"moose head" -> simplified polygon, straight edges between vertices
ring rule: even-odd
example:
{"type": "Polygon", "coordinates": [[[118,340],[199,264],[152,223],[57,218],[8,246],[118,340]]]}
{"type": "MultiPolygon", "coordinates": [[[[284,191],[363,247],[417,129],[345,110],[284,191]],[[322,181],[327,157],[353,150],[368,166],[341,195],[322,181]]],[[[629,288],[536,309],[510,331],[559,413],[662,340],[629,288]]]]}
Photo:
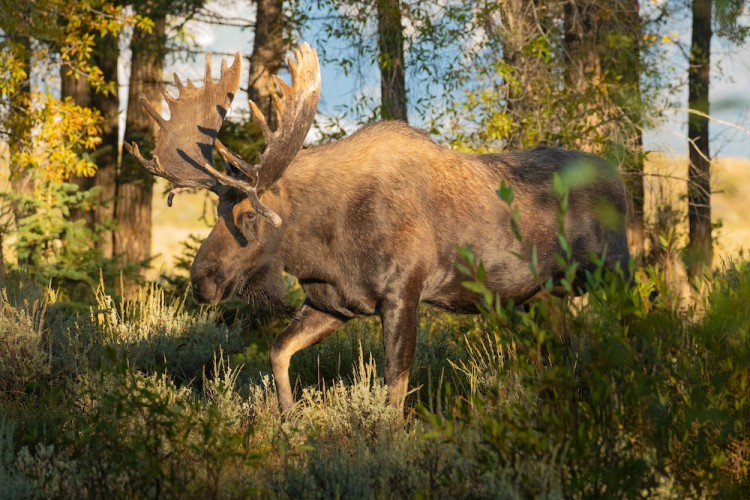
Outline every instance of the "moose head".
{"type": "Polygon", "coordinates": [[[208,189],[219,196],[218,221],[196,256],[190,273],[195,301],[202,303],[216,303],[234,293],[252,295],[245,298],[278,298],[283,292],[280,269],[267,269],[273,265],[270,258],[277,247],[281,232],[276,230],[284,223],[279,215],[260,201],[260,196],[277,182],[300,150],[313,122],[320,96],[320,72],[316,51],[307,44],[303,44],[294,51],[296,61],[290,58],[288,64],[292,79],[291,86],[274,76],[281,95],[272,95],[278,126],[271,131],[266,119],[254,102],[249,102],[251,111],[263,134],[266,144],[257,164],[251,165],[230,150],[217,138],[219,130],[239,89],[242,57],[237,53],[231,66],[222,60],[220,81],[213,83],[210,54],[206,55],[204,83],[199,89],[190,81],[184,86],[176,73],[173,78],[180,94],[175,99],[162,83],[159,88],[168,105],[171,116],[169,120],[164,119],[145,98],[141,97],[142,108],[159,124],[152,161],[143,158],[136,143],[125,145],[126,149],[151,173],[171,181],[173,186],[168,197],[169,207],[177,191],[193,188],[208,189]],[[212,154],[214,147],[225,163],[226,173],[214,168],[212,154]],[[244,287],[252,280],[254,287],[244,287]],[[261,224],[261,219],[271,224],[261,224]]]}

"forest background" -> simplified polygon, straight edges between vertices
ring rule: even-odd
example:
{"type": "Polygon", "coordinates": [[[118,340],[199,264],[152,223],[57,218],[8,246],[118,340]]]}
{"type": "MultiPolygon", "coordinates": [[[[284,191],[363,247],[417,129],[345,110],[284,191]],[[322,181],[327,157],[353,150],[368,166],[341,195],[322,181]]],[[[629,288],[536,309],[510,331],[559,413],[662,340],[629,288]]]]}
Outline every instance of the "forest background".
{"type": "MultiPolygon", "coordinates": [[[[490,0],[473,2],[397,0],[111,1],[0,1],[0,285],[0,496],[238,496],[266,494],[277,496],[493,496],[637,494],[671,497],[710,494],[737,496],[747,487],[750,465],[750,273],[742,248],[750,239],[750,167],[747,134],[748,4],[742,0],[490,0]],[[545,297],[524,311],[510,308],[483,292],[481,265],[466,251],[467,286],[483,295],[482,314],[472,319],[424,309],[406,424],[385,405],[381,374],[382,347],[376,321],[364,319],[319,347],[299,354],[293,363],[300,402],[293,417],[281,422],[268,374],[268,347],[287,319],[260,307],[235,302],[201,309],[190,300],[187,270],[201,238],[213,224],[215,200],[205,193],[178,194],[174,209],[166,209],[166,189],[121,150],[123,141],[137,141],[148,154],[156,127],[137,102],[141,93],[158,107],[169,72],[200,82],[203,52],[227,57],[240,50],[248,68],[221,140],[252,162],[263,141],[247,110],[249,96],[270,119],[273,74],[286,77],[285,56],[302,40],[317,48],[323,66],[323,98],[309,144],[335,140],[374,120],[399,118],[427,131],[437,141],[461,151],[486,152],[554,145],[594,152],[617,164],[626,181],[629,197],[628,235],[636,278],[631,287],[607,273],[590,276],[588,301],[545,297]]],[[[289,277],[289,300],[299,305],[303,293],[289,277]]]]}

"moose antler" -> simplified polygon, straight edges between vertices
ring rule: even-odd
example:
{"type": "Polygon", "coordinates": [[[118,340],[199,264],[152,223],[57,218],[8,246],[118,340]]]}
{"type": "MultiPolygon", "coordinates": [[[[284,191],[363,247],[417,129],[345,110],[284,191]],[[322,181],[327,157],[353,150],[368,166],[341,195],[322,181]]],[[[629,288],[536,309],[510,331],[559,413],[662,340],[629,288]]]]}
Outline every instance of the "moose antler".
{"type": "Polygon", "coordinates": [[[145,110],[159,125],[152,161],[142,158],[136,144],[125,144],[126,149],[151,173],[169,180],[174,184],[167,201],[170,206],[174,193],[186,188],[203,188],[215,190],[218,185],[234,187],[247,194],[254,209],[276,227],[282,222],[279,216],[260,202],[258,195],[278,180],[301,148],[314,118],[320,95],[320,73],[316,51],[306,43],[294,50],[296,63],[290,58],[288,62],[292,80],[291,86],[274,76],[282,96],[272,95],[278,126],[275,131],[271,131],[265,118],[256,105],[250,100],[251,112],[259,124],[267,144],[256,165],[250,165],[223,145],[217,138],[218,132],[226,116],[234,96],[238,92],[241,73],[241,58],[238,52],[230,68],[223,59],[220,80],[216,85],[212,80],[210,55],[206,54],[206,70],[203,88],[198,89],[190,81],[184,86],[178,76],[173,75],[180,94],[177,98],[172,97],[162,84],[160,89],[170,109],[171,119],[165,120],[142,95],[141,103],[145,110]],[[244,175],[244,179],[236,178],[214,169],[211,156],[214,146],[224,160],[244,175]]]}

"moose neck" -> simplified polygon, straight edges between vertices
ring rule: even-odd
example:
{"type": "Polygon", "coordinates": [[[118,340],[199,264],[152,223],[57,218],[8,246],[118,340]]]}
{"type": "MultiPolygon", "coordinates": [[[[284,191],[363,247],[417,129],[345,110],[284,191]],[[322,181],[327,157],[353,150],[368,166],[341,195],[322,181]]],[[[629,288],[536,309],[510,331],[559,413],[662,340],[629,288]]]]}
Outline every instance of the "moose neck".
{"type": "Polygon", "coordinates": [[[329,247],[334,237],[334,220],[336,213],[331,205],[335,202],[335,194],[330,192],[329,183],[322,174],[325,165],[320,164],[319,157],[310,150],[305,150],[298,155],[278,182],[262,195],[262,202],[278,213],[284,223],[278,228],[268,228],[274,231],[281,231],[281,239],[274,259],[279,261],[285,271],[299,278],[306,278],[318,265],[324,251],[329,247]]]}

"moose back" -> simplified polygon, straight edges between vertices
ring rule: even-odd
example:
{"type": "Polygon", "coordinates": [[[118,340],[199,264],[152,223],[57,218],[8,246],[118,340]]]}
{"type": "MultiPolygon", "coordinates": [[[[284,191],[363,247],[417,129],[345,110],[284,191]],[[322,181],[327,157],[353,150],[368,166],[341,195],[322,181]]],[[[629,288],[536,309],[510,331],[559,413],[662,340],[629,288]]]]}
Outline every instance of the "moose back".
{"type": "Polygon", "coordinates": [[[485,285],[502,300],[522,303],[540,291],[540,282],[562,279],[559,213],[560,199],[553,191],[553,177],[580,167],[589,172],[588,181],[570,191],[562,227],[573,260],[579,263],[578,279],[595,266],[594,257],[603,257],[606,267],[627,270],[629,257],[624,226],[625,194],[619,175],[606,163],[591,155],[554,148],[539,148],[524,152],[484,155],[460,154],[435,143],[424,134],[401,122],[385,122],[368,126],[338,142],[302,150],[302,145],[314,118],[320,94],[320,76],[316,51],[303,43],[289,62],[293,85],[277,81],[281,93],[274,100],[278,126],[272,131],[253,102],[250,107],[268,143],[257,164],[249,165],[215,138],[239,87],[241,60],[238,54],[230,67],[223,62],[219,83],[213,82],[209,57],[202,89],[174,78],[180,94],[176,99],[162,87],[172,118],[165,121],[146,100],[141,103],[159,125],[152,161],[142,157],[136,145],[125,145],[146,169],[173,182],[173,194],[183,188],[207,188],[219,196],[217,223],[200,248],[190,271],[195,301],[214,304],[232,295],[251,301],[280,302],[285,295],[282,271],[297,277],[306,295],[305,303],[272,345],[271,362],[281,410],[288,410],[294,403],[288,370],[292,354],[325,339],[348,320],[375,314],[381,317],[385,349],[385,376],[390,404],[402,409],[415,348],[420,301],[452,311],[476,313],[477,295],[461,285],[466,278],[457,268],[457,247],[470,245],[486,270],[485,285]],[[514,190],[512,204],[500,200],[496,191],[503,182],[514,190]],[[214,147],[225,162],[225,172],[215,169],[211,160],[214,147]],[[533,273],[529,265],[534,254],[536,265],[533,273]]]}

